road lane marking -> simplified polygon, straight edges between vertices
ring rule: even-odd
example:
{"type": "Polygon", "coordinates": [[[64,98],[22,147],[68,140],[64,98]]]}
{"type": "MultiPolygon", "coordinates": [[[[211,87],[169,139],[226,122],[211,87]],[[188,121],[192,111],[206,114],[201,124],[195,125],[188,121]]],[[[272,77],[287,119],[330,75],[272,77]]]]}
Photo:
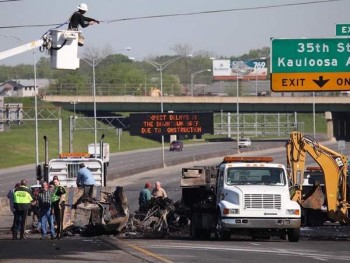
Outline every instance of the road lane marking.
{"type": "Polygon", "coordinates": [[[193,243],[190,247],[183,245],[173,245],[169,244],[161,245],[155,245],[149,244],[145,247],[149,248],[175,249],[186,250],[211,250],[216,251],[214,250],[221,251],[237,251],[241,252],[243,251],[247,252],[264,253],[277,254],[275,255],[287,256],[291,255],[300,257],[311,258],[322,261],[336,260],[340,260],[349,261],[350,257],[345,255],[344,256],[340,255],[327,254],[316,251],[291,250],[281,249],[266,250],[266,248],[260,248],[262,249],[257,248],[241,247],[224,247],[202,246],[194,246],[193,243]]]}
{"type": "Polygon", "coordinates": [[[173,261],[171,261],[157,254],[153,253],[138,246],[126,243],[126,245],[144,254],[157,259],[161,261],[162,262],[169,263],[173,263],[173,261]]]}

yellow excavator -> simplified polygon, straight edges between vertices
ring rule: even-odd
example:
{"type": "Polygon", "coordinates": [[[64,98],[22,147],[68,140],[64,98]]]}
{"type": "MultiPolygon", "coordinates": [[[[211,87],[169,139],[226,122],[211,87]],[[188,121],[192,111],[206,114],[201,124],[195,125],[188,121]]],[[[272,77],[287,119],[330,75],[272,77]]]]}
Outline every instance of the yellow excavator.
{"type": "Polygon", "coordinates": [[[313,138],[309,136],[303,136],[299,131],[294,131],[290,133],[290,138],[286,144],[287,158],[287,168],[292,185],[291,198],[300,204],[305,211],[320,211],[324,203],[326,205],[327,219],[337,223],[346,224],[350,223],[348,214],[350,206],[347,200],[347,157],[328,148],[320,144],[313,138]],[[315,182],[313,191],[303,196],[303,184],[306,158],[307,154],[311,156],[316,163],[320,166],[324,176],[324,195],[319,183],[315,182]]]}

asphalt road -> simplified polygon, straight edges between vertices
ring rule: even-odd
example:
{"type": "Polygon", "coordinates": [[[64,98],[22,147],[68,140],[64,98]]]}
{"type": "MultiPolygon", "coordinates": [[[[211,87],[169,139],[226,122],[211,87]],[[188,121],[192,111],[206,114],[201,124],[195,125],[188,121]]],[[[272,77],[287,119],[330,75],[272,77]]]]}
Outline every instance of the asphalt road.
{"type": "MultiPolygon", "coordinates": [[[[154,149],[149,149],[126,152],[112,154],[110,158],[110,163],[108,170],[107,181],[108,181],[138,173],[163,167],[162,158],[162,152],[161,148],[152,148],[154,149]]],[[[167,143],[164,150],[165,162],[166,166],[170,166],[176,164],[205,159],[219,156],[223,156],[237,152],[236,146],[234,142],[217,142],[215,143],[201,143],[190,145],[185,145],[183,152],[171,151],[170,153],[167,143]]],[[[36,184],[35,173],[35,164],[28,165],[6,169],[0,169],[0,196],[6,196],[8,190],[13,188],[14,185],[22,179],[26,179],[31,185],[36,184]]],[[[249,150],[269,148],[283,145],[283,141],[275,141],[273,142],[253,142],[252,146],[249,150]]],[[[247,149],[242,149],[242,152],[247,151],[247,149]]]]}
{"type": "MultiPolygon", "coordinates": [[[[348,248],[350,237],[350,227],[330,226],[311,228],[303,228],[301,232],[301,242],[295,243],[274,239],[262,241],[253,240],[247,237],[232,237],[231,241],[194,241],[185,236],[171,235],[168,240],[136,238],[130,235],[94,237],[90,238],[78,237],[67,237],[61,240],[54,240],[40,241],[37,236],[32,236],[29,240],[19,241],[10,240],[9,226],[11,222],[11,215],[0,215],[0,258],[2,262],[17,262],[25,260],[40,262],[61,262],[69,260],[80,262],[92,261],[99,262],[182,262],[261,262],[317,262],[321,261],[342,262],[350,261],[350,252],[348,248]]],[[[189,162],[127,176],[119,176],[109,181],[109,185],[116,185],[124,187],[131,211],[136,211],[138,194],[146,181],[161,181],[170,198],[176,201],[180,198],[181,192],[179,185],[180,172],[182,167],[202,164],[209,165],[216,164],[221,161],[222,157],[212,158],[200,161],[194,161],[189,157],[189,162]]],[[[269,142],[255,144],[262,151],[257,151],[253,148],[243,150],[241,155],[260,156],[272,156],[276,162],[285,163],[285,151],[283,142],[269,142]]],[[[122,158],[120,153],[114,156],[118,161],[127,160],[135,165],[141,164],[140,158],[153,159],[152,155],[160,154],[158,148],[149,152],[145,151],[130,153],[122,158]]],[[[230,149],[234,149],[225,143],[186,147],[184,152],[174,153],[169,158],[181,158],[186,152],[190,152],[192,148],[196,150],[203,147],[201,151],[208,152],[208,146],[221,149],[226,146],[230,149]]],[[[337,150],[337,142],[327,142],[327,147],[337,150]]],[[[11,177],[22,176],[23,172],[13,172],[11,177]]],[[[307,165],[314,165],[310,157],[307,165]]],[[[346,150],[344,154],[350,154],[346,150]]]]}

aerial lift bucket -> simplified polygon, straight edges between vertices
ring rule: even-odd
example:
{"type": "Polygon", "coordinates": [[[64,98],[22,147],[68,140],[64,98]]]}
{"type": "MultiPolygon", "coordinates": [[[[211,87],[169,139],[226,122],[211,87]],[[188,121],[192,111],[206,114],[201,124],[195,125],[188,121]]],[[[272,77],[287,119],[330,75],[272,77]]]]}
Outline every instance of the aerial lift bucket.
{"type": "Polygon", "coordinates": [[[79,68],[78,47],[78,38],[80,31],[63,30],[59,30],[55,29],[51,31],[52,45],[50,50],[51,66],[54,69],[71,69],[75,70],[75,69],[79,68]]]}

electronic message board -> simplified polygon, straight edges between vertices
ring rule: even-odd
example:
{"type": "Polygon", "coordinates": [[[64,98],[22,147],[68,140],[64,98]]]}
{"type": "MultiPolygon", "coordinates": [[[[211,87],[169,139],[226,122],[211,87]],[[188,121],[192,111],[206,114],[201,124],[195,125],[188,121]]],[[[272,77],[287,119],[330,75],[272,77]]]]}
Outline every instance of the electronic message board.
{"type": "Polygon", "coordinates": [[[208,112],[194,113],[142,113],[130,114],[130,135],[173,135],[175,134],[192,135],[208,133],[212,134],[214,133],[213,122],[213,112],[208,112]]]}

